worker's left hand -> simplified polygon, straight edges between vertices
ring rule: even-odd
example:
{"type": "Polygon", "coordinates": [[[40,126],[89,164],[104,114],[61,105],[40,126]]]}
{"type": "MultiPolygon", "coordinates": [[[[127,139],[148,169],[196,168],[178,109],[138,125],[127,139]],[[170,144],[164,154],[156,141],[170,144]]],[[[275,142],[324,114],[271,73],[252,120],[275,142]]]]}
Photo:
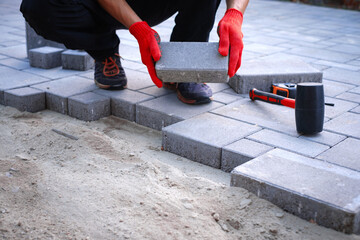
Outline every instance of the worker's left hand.
{"type": "Polygon", "coordinates": [[[218,34],[220,38],[219,44],[219,48],[218,50],[221,55],[226,56],[228,55],[230,50],[229,62],[228,73],[229,77],[233,77],[237,71],[240,67],[243,48],[243,40],[242,42],[243,35],[241,31],[241,28],[243,20],[243,14],[239,11],[233,8],[227,10],[224,16],[218,25],[218,34]]]}
{"type": "Polygon", "coordinates": [[[150,77],[157,87],[161,88],[163,85],[162,81],[157,77],[155,67],[155,62],[159,60],[161,56],[161,51],[159,45],[160,41],[160,37],[156,31],[151,28],[145,21],[137,22],[131,25],[129,29],[130,33],[137,39],[139,45],[142,61],[147,67],[150,77]]]}

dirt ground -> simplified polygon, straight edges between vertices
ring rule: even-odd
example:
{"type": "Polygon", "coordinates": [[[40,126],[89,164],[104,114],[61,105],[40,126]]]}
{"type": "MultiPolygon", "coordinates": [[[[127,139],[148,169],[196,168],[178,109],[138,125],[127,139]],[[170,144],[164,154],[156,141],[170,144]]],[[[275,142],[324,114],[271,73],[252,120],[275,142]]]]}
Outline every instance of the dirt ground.
{"type": "Polygon", "coordinates": [[[229,187],[230,175],[220,171],[188,160],[173,154],[161,151],[161,133],[115,117],[110,117],[94,122],[84,122],[50,111],[46,111],[34,114],[20,112],[12,108],[0,106],[0,239],[7,239],[353,239],[360,240],[359,236],[343,234],[300,219],[257,197],[244,189],[229,187]],[[56,133],[53,128],[79,138],[75,140],[56,133]]]}

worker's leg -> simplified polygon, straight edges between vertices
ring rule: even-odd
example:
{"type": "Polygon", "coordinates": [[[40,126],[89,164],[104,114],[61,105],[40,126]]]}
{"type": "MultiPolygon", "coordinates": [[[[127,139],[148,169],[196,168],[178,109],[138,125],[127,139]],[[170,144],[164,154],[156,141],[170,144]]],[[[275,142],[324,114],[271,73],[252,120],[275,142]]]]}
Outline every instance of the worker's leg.
{"type": "Polygon", "coordinates": [[[213,27],[215,19],[215,16],[221,0],[201,0],[193,1],[189,0],[181,1],[181,6],[179,7],[179,11],[175,19],[176,24],[173,30],[171,37],[171,41],[182,41],[203,42],[207,42],[209,38],[209,34],[213,27]]]}
{"type": "MultiPolygon", "coordinates": [[[[20,9],[32,28],[34,28],[37,33],[47,39],[63,43],[68,49],[82,49],[92,51],[97,51],[101,49],[104,54],[103,56],[92,56],[95,58],[102,58],[111,52],[112,54],[117,51],[119,40],[115,32],[115,27],[110,25],[108,22],[112,20],[110,16],[106,20],[106,13],[99,5],[97,10],[98,14],[94,14],[89,7],[79,1],[39,0],[23,0],[20,9]]],[[[96,6],[95,2],[91,4],[96,6]]]]}

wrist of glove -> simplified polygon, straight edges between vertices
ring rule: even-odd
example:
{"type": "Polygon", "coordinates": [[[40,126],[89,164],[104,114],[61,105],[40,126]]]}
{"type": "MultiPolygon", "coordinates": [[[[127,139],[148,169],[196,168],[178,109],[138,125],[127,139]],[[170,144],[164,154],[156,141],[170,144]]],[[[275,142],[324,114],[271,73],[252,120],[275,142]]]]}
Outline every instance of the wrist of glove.
{"type": "Polygon", "coordinates": [[[223,18],[219,23],[218,28],[218,34],[220,38],[219,44],[219,48],[218,50],[221,55],[226,56],[228,55],[230,50],[228,73],[229,77],[233,77],[237,71],[240,67],[243,47],[243,40],[242,42],[243,35],[241,31],[241,28],[243,20],[243,14],[239,11],[233,8],[227,10],[223,18]]]}
{"type": "Polygon", "coordinates": [[[160,41],[160,37],[158,33],[154,30],[144,21],[142,22],[137,22],[131,25],[129,29],[130,33],[137,39],[139,45],[141,56],[142,61],[147,67],[150,76],[155,85],[161,88],[162,86],[162,81],[157,77],[155,69],[155,62],[159,60],[161,56],[160,46],[159,45],[160,41]]]}

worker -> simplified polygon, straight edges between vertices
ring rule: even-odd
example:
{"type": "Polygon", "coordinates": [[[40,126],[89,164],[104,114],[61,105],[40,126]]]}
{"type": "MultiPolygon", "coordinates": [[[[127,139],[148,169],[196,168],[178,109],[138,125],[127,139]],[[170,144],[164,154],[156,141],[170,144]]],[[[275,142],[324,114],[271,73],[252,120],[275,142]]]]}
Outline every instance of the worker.
{"type": "MultiPolygon", "coordinates": [[[[142,61],[146,66],[152,80],[156,86],[175,89],[180,100],[189,104],[209,103],[212,98],[212,91],[209,86],[204,83],[164,83],[157,77],[155,69],[155,62],[161,58],[160,41],[159,35],[152,27],[164,21],[176,13],[175,25],[172,31],[170,41],[185,42],[207,42],[215,20],[215,16],[221,0],[23,0],[20,9],[29,25],[40,35],[47,39],[62,43],[69,49],[82,49],[95,59],[94,81],[99,88],[106,89],[124,89],[127,85],[127,78],[121,63],[121,58],[119,54],[119,45],[120,41],[116,33],[116,29],[128,29],[138,42],[142,61]]],[[[218,25],[219,45],[218,53],[224,56],[229,55],[228,76],[233,77],[240,66],[243,47],[243,35],[241,29],[244,13],[249,0],[226,0],[227,10],[218,25]]]]}

